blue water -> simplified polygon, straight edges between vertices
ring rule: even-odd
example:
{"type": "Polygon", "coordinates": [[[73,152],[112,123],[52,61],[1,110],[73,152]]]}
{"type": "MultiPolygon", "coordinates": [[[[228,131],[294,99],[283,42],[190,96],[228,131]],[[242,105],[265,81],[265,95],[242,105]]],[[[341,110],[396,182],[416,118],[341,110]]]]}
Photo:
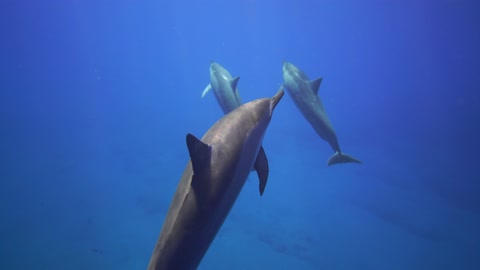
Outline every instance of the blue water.
{"type": "Polygon", "coordinates": [[[480,175],[479,171],[480,105],[480,6],[477,1],[446,0],[430,1],[275,1],[271,0],[217,1],[21,1],[3,0],[0,9],[0,269],[146,269],[175,188],[189,158],[184,136],[190,132],[200,137],[223,115],[212,93],[201,100],[200,95],[209,81],[209,63],[213,59],[241,78],[238,86],[244,101],[272,96],[282,83],[281,62],[286,59],[301,68],[311,78],[323,77],[320,95],[344,151],[362,160],[364,164],[325,165],[333,150],[318,137],[287,94],[278,105],[263,142],[270,164],[270,175],[264,196],[258,196],[258,177],[252,172],[231,212],[198,269],[230,269],[379,269],[480,269],[480,175]]]}

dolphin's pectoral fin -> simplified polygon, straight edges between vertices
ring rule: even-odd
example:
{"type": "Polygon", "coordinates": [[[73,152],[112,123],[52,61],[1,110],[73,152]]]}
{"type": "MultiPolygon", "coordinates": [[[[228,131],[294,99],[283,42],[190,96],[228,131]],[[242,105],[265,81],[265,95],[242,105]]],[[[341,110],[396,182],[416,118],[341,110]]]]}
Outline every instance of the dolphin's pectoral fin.
{"type": "Polygon", "coordinates": [[[357,163],[362,164],[363,162],[347,154],[340,152],[336,152],[329,158],[328,162],[328,166],[340,163],[357,163]]]}
{"type": "Polygon", "coordinates": [[[269,171],[269,167],[267,158],[264,150],[262,146],[258,153],[256,160],[254,164],[254,167],[257,173],[259,180],[259,187],[260,195],[262,196],[264,192],[267,182],[269,171]]]}
{"type": "Polygon", "coordinates": [[[230,80],[230,84],[233,90],[234,88],[234,91],[237,87],[238,82],[240,78],[239,76],[236,77],[230,80]]]}
{"type": "MultiPolygon", "coordinates": [[[[210,169],[210,164],[212,147],[209,145],[204,143],[193,135],[189,133],[186,138],[187,140],[187,145],[189,152],[193,169],[194,175],[200,175],[206,170],[210,169]]],[[[195,176],[192,183],[193,185],[195,181],[195,176]]]]}
{"type": "Polygon", "coordinates": [[[203,98],[208,92],[212,89],[211,84],[208,84],[202,93],[201,97],[203,98]]]}
{"type": "Polygon", "coordinates": [[[309,81],[308,83],[313,92],[317,95],[318,95],[318,90],[319,92],[320,85],[323,79],[324,78],[317,78],[317,79],[309,81]]]}

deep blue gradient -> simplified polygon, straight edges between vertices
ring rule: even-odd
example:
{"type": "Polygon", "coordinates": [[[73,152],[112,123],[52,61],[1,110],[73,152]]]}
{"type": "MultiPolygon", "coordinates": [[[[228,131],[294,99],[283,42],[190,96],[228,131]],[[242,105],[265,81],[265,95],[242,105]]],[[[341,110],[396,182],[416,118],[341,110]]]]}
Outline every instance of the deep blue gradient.
{"type": "Polygon", "coordinates": [[[233,1],[79,1],[21,1],[5,0],[0,2],[0,269],[146,269],[175,188],[189,158],[184,136],[190,132],[199,137],[223,114],[212,94],[199,98],[209,79],[208,68],[211,60],[219,62],[235,76],[240,76],[239,87],[244,102],[273,95],[282,83],[281,67],[284,60],[294,63],[312,78],[324,77],[319,93],[345,152],[363,160],[364,164],[325,165],[333,150],[319,138],[286,94],[276,110],[263,143],[270,163],[270,177],[263,197],[258,196],[258,176],[252,174],[199,269],[332,269],[336,270],[429,269],[480,269],[480,75],[480,4],[468,0],[407,1],[307,1],[241,0],[233,1]]]}

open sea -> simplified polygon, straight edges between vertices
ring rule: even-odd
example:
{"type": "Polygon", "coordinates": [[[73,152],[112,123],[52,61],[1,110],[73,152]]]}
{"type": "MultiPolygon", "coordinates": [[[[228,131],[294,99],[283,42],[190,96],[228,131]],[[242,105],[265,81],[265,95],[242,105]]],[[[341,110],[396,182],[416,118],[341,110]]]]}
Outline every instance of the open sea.
{"type": "Polygon", "coordinates": [[[338,0],[162,0],[158,1],[108,0],[1,0],[0,5],[0,270],[143,270],[147,267],[178,182],[190,158],[185,139],[187,132],[200,138],[224,114],[212,92],[201,99],[202,92],[210,82],[209,69],[211,60],[220,63],[236,78],[243,102],[273,96],[283,83],[282,68],[284,60],[295,64],[311,79],[324,78],[318,93],[336,133],[342,150],[364,162],[326,166],[333,149],[320,138],[287,93],[277,106],[262,142],[271,168],[264,195],[259,197],[257,173],[251,172],[233,208],[199,266],[198,270],[427,270],[480,270],[480,2],[472,0],[338,0]]]}

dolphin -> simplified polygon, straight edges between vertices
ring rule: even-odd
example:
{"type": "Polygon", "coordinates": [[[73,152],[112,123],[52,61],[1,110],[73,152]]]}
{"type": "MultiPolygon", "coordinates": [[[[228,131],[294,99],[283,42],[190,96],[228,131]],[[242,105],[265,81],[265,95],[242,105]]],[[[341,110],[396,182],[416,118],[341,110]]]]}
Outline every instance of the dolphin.
{"type": "MultiPolygon", "coordinates": [[[[191,270],[197,268],[231,209],[245,183],[259,150],[274,109],[284,94],[282,87],[273,98],[263,98],[252,101],[241,106],[224,116],[213,125],[200,140],[191,134],[187,134],[186,141],[190,156],[190,160],[186,166],[175,193],[148,266],[148,270],[191,270]]],[[[260,179],[260,190],[265,189],[266,179],[260,179]]]]}
{"type": "Polygon", "coordinates": [[[210,65],[210,82],[204,90],[202,94],[202,98],[211,90],[213,89],[214,94],[222,110],[226,114],[233,110],[242,104],[241,98],[238,91],[237,86],[239,80],[238,76],[234,78],[232,76],[224,67],[217,63],[212,61],[210,65]]]}
{"type": "MultiPolygon", "coordinates": [[[[202,94],[202,98],[210,91],[213,89],[214,94],[222,110],[226,114],[232,111],[241,105],[242,103],[237,86],[239,80],[238,76],[234,78],[232,76],[223,66],[216,62],[212,61],[210,64],[210,82],[204,90],[202,94]]],[[[253,167],[260,179],[264,178],[268,178],[269,168],[267,156],[262,146],[258,154],[257,158],[253,167]]]]}
{"type": "Polygon", "coordinates": [[[357,163],[362,163],[361,161],[345,153],[341,152],[337,137],[333,127],[327,115],[323,105],[318,95],[318,91],[323,78],[318,78],[314,80],[310,80],[305,73],[291,63],[284,61],[283,66],[283,75],[284,83],[283,85],[303,115],[321,138],[327,142],[333,149],[335,153],[330,157],[327,164],[331,165],[339,163],[346,163],[350,162],[357,163]]]}

